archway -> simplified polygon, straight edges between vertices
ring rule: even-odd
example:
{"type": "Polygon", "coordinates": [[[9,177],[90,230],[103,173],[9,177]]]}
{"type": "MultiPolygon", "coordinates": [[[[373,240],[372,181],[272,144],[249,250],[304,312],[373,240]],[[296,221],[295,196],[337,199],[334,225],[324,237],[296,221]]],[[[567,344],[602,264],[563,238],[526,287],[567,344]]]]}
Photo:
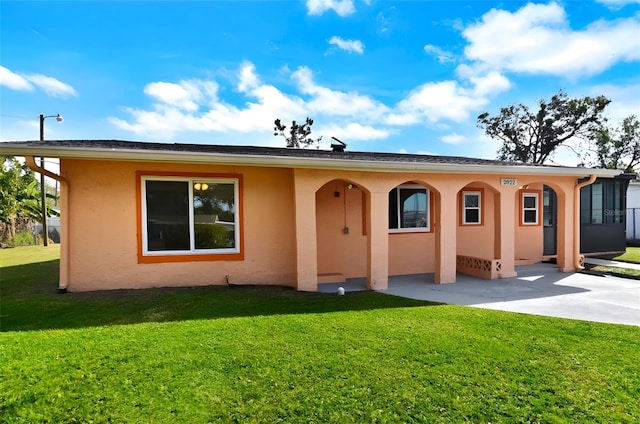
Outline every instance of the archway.
{"type": "Polygon", "coordinates": [[[345,279],[367,277],[367,244],[366,221],[366,191],[357,182],[344,179],[336,179],[326,183],[316,191],[316,218],[318,283],[336,283],[345,282],[345,279]]]}

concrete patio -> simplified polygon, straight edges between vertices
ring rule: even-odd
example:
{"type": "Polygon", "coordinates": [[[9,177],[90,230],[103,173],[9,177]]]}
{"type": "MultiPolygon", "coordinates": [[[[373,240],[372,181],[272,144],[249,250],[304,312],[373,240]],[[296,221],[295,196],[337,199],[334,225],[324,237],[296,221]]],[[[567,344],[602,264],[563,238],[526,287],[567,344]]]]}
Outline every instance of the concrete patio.
{"type": "MultiPolygon", "coordinates": [[[[440,285],[434,283],[433,274],[427,274],[404,276],[393,276],[389,278],[389,288],[380,293],[422,300],[522,313],[589,321],[640,326],[640,281],[636,280],[607,276],[598,276],[582,273],[562,273],[552,264],[541,263],[536,265],[517,267],[518,276],[513,278],[490,280],[483,280],[458,273],[456,283],[440,285]]],[[[350,279],[344,284],[321,284],[318,289],[323,292],[335,292],[340,285],[347,291],[366,290],[366,279],[350,279]]]]}

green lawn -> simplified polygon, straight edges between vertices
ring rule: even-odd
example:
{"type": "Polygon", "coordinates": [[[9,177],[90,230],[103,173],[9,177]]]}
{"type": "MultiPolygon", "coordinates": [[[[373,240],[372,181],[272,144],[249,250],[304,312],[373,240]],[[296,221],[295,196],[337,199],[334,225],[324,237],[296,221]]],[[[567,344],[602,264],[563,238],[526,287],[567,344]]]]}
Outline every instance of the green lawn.
{"type": "Polygon", "coordinates": [[[374,293],[348,294],[344,297],[296,292],[285,288],[199,288],[56,294],[58,262],[49,248],[19,248],[0,251],[1,306],[0,359],[0,422],[256,422],[345,423],[382,422],[637,422],[640,418],[640,327],[598,324],[412,301],[374,293]],[[29,259],[23,266],[17,256],[29,259]],[[44,262],[36,258],[45,251],[44,262]]]}
{"type": "MultiPolygon", "coordinates": [[[[598,265],[600,266],[594,266],[587,266],[589,270],[601,273],[638,278],[640,278],[640,271],[632,269],[598,265]]],[[[634,263],[640,263],[640,247],[627,247],[625,253],[611,259],[618,261],[634,263]]]]}
{"type": "Polygon", "coordinates": [[[621,255],[614,258],[612,259],[620,261],[636,263],[640,263],[640,247],[627,247],[625,253],[621,255]]]}

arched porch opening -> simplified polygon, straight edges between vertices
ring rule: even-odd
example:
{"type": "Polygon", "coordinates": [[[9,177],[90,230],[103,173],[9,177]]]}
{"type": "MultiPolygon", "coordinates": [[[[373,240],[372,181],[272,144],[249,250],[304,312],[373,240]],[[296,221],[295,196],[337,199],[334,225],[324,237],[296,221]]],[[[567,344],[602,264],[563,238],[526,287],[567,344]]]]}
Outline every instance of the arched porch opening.
{"type": "Polygon", "coordinates": [[[457,217],[456,234],[456,270],[460,272],[488,279],[499,278],[502,272],[501,249],[501,236],[502,226],[500,205],[501,199],[500,192],[490,184],[482,181],[473,181],[468,183],[458,191],[456,213],[457,217]]]}
{"type": "MultiPolygon", "coordinates": [[[[438,201],[439,193],[432,185],[422,180],[408,180],[394,186],[389,190],[388,252],[389,260],[389,267],[388,272],[390,276],[420,274],[435,274],[437,258],[438,253],[436,227],[439,211],[438,201]]],[[[425,279],[434,279],[425,275],[425,279]]]]}
{"type": "Polygon", "coordinates": [[[367,213],[366,206],[368,191],[355,181],[347,179],[335,179],[326,183],[315,192],[315,209],[318,283],[341,283],[350,278],[364,278],[367,274],[367,213]]]}
{"type": "Polygon", "coordinates": [[[559,185],[551,181],[538,180],[524,185],[517,192],[517,218],[515,234],[515,253],[516,265],[522,265],[531,264],[543,261],[555,261],[564,269],[566,263],[571,262],[573,241],[572,236],[574,229],[573,207],[569,207],[566,191],[559,185]]]}

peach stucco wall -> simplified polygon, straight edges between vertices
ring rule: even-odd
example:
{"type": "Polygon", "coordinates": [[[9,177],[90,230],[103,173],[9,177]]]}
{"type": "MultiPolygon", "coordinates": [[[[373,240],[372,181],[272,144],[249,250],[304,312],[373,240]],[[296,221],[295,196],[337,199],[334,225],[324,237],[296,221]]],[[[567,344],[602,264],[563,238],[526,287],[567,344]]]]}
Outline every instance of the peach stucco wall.
{"type": "Polygon", "coordinates": [[[363,208],[364,204],[363,193],[359,188],[355,187],[349,189],[345,180],[330,182],[316,192],[316,219],[318,254],[318,274],[340,274],[347,278],[360,277],[366,276],[367,254],[367,240],[365,228],[363,228],[363,208]],[[348,227],[348,234],[343,230],[348,227]]]}
{"type": "Polygon", "coordinates": [[[335,273],[350,277],[367,277],[369,288],[386,289],[389,275],[434,272],[437,283],[455,282],[456,276],[456,255],[500,259],[502,266],[500,277],[515,276],[515,259],[542,258],[542,226],[523,228],[519,225],[518,191],[521,186],[548,183],[558,193],[558,260],[561,270],[571,270],[575,261],[573,241],[573,193],[576,177],[539,177],[510,175],[440,174],[269,168],[252,166],[199,165],[61,159],[62,176],[69,182],[67,193],[68,253],[68,288],[72,291],[105,289],[224,284],[227,274],[231,283],[289,285],[301,290],[317,290],[318,274],[335,273]],[[242,176],[242,209],[243,256],[241,260],[147,263],[138,263],[137,248],[136,171],[155,172],[236,174],[242,176]],[[388,228],[388,194],[391,189],[406,182],[421,184],[432,191],[432,227],[429,233],[390,234],[388,228]],[[460,190],[465,187],[483,188],[483,226],[460,226],[460,190]],[[517,178],[518,186],[500,186],[501,177],[517,178]],[[347,182],[358,186],[351,191],[344,187],[347,182]],[[349,234],[344,233],[344,226],[349,227],[349,234]]]}
{"type": "Polygon", "coordinates": [[[472,183],[461,190],[477,191],[481,189],[481,203],[482,221],[481,225],[463,225],[461,216],[463,205],[462,206],[463,199],[459,197],[456,213],[458,222],[457,233],[457,254],[465,256],[484,258],[488,259],[493,256],[495,243],[495,232],[496,226],[494,210],[494,194],[491,189],[487,188],[482,183],[472,183]]]}
{"type": "Polygon", "coordinates": [[[542,260],[543,252],[544,238],[542,220],[542,198],[543,184],[537,183],[535,184],[529,184],[527,190],[534,190],[539,192],[540,220],[539,225],[532,226],[530,225],[521,225],[521,215],[520,192],[518,192],[518,198],[515,205],[514,212],[517,219],[515,230],[516,243],[515,258],[518,260],[525,260],[538,262],[542,260]]]}
{"type": "Polygon", "coordinates": [[[435,272],[435,258],[436,250],[435,243],[436,239],[434,233],[393,233],[389,235],[389,275],[403,275],[427,273],[435,272]]]}
{"type": "Polygon", "coordinates": [[[220,166],[192,166],[168,164],[71,160],[64,158],[61,162],[62,176],[70,182],[69,197],[69,290],[76,291],[106,289],[225,284],[225,276],[229,275],[231,283],[295,285],[296,278],[294,216],[291,169],[220,166]],[[144,171],[222,173],[242,174],[243,181],[244,260],[176,263],[138,264],[137,257],[136,171],[144,171]]]}

